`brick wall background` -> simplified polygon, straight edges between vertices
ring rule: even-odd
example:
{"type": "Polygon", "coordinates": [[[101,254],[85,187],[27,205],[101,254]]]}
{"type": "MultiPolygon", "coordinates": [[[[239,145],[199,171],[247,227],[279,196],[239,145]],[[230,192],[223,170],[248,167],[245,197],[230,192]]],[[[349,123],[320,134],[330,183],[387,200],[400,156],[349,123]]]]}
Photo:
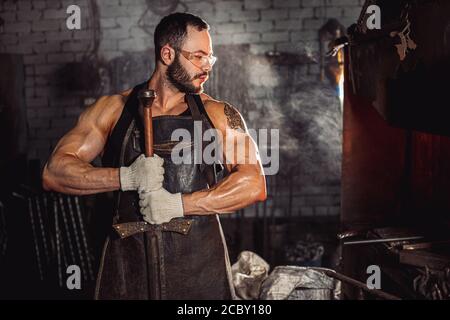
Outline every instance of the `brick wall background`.
{"type": "MultiPolygon", "coordinates": [[[[0,16],[4,23],[0,36],[0,53],[18,54],[23,56],[26,76],[25,88],[28,128],[28,159],[38,158],[44,163],[60,137],[73,125],[85,106],[85,98],[98,98],[91,93],[78,95],[62,94],[58,87],[61,78],[58,73],[66,64],[81,61],[87,56],[95,43],[96,36],[99,41],[97,59],[114,73],[100,93],[105,94],[134,85],[135,81],[128,76],[132,72],[142,72],[136,79],[148,77],[151,70],[130,67],[128,61],[136,58],[151,66],[153,55],[153,30],[161,17],[156,10],[148,10],[148,3],[154,3],[153,9],[160,9],[170,1],[120,0],[27,0],[2,0],[0,4],[0,16]],[[71,3],[81,7],[82,29],[71,31],[66,28],[66,9],[71,3]],[[92,3],[97,4],[99,20],[95,20],[93,11],[92,3]],[[100,28],[101,34],[95,34],[96,23],[100,28]]],[[[213,95],[230,101],[238,107],[248,120],[249,126],[261,124],[261,116],[268,107],[281,106],[284,97],[294,91],[296,83],[317,83],[320,68],[313,62],[290,67],[273,67],[260,58],[267,51],[283,51],[315,57],[319,48],[318,29],[330,18],[336,18],[346,27],[355,22],[364,0],[212,0],[208,1],[180,0],[174,11],[188,11],[202,16],[211,26],[213,45],[220,47],[218,74],[224,75],[230,66],[226,54],[235,51],[244,46],[249,53],[261,59],[250,59],[247,66],[234,66],[236,72],[245,68],[245,92],[237,97],[234,88],[228,89],[212,77],[209,88],[213,95]]],[[[304,215],[337,215],[339,210],[339,189],[329,183],[314,185],[304,182],[305,193],[298,189],[299,196],[295,207],[303,207],[304,215]]],[[[243,83],[238,83],[239,90],[243,83]]],[[[338,138],[336,145],[340,147],[338,138]]]]}

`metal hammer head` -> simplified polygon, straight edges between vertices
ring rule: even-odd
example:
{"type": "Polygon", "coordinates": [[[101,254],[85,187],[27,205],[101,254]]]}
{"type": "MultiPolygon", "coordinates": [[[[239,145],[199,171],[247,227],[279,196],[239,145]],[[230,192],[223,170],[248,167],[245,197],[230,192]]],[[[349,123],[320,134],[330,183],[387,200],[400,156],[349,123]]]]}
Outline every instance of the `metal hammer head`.
{"type": "Polygon", "coordinates": [[[156,97],[156,93],[154,90],[148,89],[142,89],[138,94],[138,98],[144,107],[151,107],[152,104],[155,97],[156,97]]]}

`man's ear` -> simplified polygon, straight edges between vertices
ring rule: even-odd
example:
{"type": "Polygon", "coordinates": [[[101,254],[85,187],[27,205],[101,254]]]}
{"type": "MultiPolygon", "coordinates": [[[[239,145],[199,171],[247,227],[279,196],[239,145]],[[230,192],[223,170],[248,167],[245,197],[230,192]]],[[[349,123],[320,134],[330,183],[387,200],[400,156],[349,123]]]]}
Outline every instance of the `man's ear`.
{"type": "Polygon", "coordinates": [[[162,62],[166,65],[171,65],[175,58],[175,50],[168,45],[166,45],[162,47],[161,50],[160,54],[162,62]]]}

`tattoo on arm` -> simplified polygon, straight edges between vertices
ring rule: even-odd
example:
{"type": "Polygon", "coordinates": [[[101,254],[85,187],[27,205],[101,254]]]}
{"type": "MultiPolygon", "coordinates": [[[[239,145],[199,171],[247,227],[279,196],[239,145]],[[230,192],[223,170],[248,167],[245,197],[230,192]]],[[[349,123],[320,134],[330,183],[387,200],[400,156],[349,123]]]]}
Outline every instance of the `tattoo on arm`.
{"type": "Polygon", "coordinates": [[[225,102],[224,112],[227,118],[227,120],[228,124],[231,129],[240,129],[244,130],[244,125],[241,117],[237,110],[229,104],[225,102]]]}

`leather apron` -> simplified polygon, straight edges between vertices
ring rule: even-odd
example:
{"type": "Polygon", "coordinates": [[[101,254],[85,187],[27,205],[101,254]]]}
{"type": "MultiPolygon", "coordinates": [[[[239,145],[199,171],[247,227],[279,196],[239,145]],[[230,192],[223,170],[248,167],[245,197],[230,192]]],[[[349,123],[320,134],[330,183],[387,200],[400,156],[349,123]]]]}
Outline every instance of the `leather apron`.
{"type": "MultiPolygon", "coordinates": [[[[105,243],[100,263],[94,299],[234,299],[235,295],[231,277],[231,269],[226,245],[218,214],[176,218],[162,225],[153,225],[145,223],[139,210],[139,198],[136,191],[115,191],[114,196],[115,206],[112,230],[105,243]]],[[[190,193],[210,187],[211,182],[208,178],[209,166],[205,164],[174,164],[171,160],[170,151],[177,142],[170,141],[173,130],[182,128],[188,130],[194,138],[194,120],[202,121],[202,126],[205,130],[213,126],[198,95],[186,95],[189,110],[180,115],[166,115],[153,118],[154,152],[164,159],[165,170],[163,187],[171,193],[190,193]]],[[[104,167],[114,167],[129,166],[145,150],[143,123],[139,113],[138,91],[148,84],[144,83],[135,87],[129,96],[123,111],[105,147],[102,163],[104,167]]],[[[189,149],[194,153],[192,144],[189,149]]]]}

